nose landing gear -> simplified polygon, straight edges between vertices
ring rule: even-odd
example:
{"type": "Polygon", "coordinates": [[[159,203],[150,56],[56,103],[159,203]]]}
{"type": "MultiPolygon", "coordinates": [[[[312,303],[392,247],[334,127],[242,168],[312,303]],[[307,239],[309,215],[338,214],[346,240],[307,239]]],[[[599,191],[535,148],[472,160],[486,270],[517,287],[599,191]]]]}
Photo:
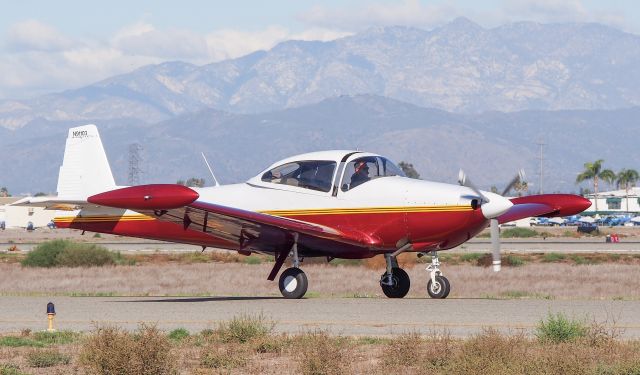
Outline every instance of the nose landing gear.
{"type": "Polygon", "coordinates": [[[430,272],[430,278],[427,284],[427,291],[430,297],[437,299],[442,299],[446,298],[449,294],[451,289],[450,284],[448,280],[442,273],[439,268],[440,264],[438,256],[436,251],[432,251],[432,263],[425,269],[430,272]]]}

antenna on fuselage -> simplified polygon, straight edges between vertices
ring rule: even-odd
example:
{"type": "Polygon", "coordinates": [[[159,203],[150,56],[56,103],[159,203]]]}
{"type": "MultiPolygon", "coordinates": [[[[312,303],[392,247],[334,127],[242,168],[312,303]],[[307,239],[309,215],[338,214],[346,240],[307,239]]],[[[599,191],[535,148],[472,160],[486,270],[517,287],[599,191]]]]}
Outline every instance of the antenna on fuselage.
{"type": "Polygon", "coordinates": [[[215,184],[215,186],[220,186],[220,185],[213,172],[211,167],[210,166],[204,153],[205,152],[201,152],[202,158],[203,156],[204,161],[212,176],[215,184]]]}

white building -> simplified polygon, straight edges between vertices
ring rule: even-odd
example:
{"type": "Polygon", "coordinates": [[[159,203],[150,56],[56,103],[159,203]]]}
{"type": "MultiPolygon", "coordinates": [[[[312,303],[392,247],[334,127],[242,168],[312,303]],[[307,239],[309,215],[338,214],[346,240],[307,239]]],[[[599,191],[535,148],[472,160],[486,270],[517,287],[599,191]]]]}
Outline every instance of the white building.
{"type": "Polygon", "coordinates": [[[640,214],[640,187],[633,187],[628,190],[628,193],[625,189],[605,192],[599,192],[597,198],[597,211],[596,208],[596,198],[594,194],[587,195],[586,198],[590,199],[592,203],[591,207],[586,210],[583,214],[623,214],[625,213],[640,214]]]}
{"type": "Polygon", "coordinates": [[[56,210],[46,210],[43,208],[25,207],[11,206],[10,204],[22,198],[20,197],[0,197],[0,222],[4,221],[6,228],[26,228],[29,222],[33,223],[33,227],[41,227],[46,226],[56,215],[56,210]]]}

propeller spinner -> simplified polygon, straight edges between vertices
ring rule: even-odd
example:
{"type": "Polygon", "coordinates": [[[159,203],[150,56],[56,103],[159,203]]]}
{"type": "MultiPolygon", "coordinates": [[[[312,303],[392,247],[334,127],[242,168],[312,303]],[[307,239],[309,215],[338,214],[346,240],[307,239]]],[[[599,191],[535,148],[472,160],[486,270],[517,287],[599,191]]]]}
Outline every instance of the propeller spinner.
{"type": "Polygon", "coordinates": [[[493,271],[498,272],[501,268],[501,255],[499,231],[499,222],[497,218],[508,210],[514,204],[508,199],[503,197],[519,182],[523,182],[525,178],[524,170],[520,170],[518,174],[506,186],[501,195],[490,193],[484,193],[477,188],[466,175],[463,170],[459,171],[458,183],[471,189],[477,194],[481,202],[481,208],[484,216],[490,220],[490,230],[492,249],[493,271]]]}

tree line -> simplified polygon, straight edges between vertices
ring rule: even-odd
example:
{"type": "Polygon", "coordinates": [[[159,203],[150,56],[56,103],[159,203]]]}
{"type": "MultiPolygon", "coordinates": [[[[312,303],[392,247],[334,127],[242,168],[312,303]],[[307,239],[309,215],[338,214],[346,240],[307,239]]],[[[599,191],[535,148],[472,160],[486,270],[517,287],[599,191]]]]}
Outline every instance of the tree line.
{"type": "MultiPolygon", "coordinates": [[[[584,164],[584,171],[579,174],[576,178],[576,185],[585,181],[593,181],[594,196],[597,198],[599,190],[599,181],[604,181],[611,185],[615,183],[617,188],[625,188],[626,206],[628,212],[629,210],[629,189],[634,186],[636,182],[640,179],[640,175],[637,170],[624,168],[617,173],[610,169],[603,169],[604,159],[599,159],[594,162],[588,162],[584,164]]],[[[595,198],[595,211],[598,211],[598,202],[595,198]]]]}

